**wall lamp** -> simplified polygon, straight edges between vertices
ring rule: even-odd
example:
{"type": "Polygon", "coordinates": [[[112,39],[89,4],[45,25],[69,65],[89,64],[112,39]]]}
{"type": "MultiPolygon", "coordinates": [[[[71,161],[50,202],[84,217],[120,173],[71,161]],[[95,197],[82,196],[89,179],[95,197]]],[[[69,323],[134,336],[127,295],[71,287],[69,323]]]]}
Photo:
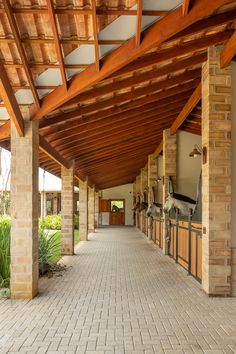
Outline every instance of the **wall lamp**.
{"type": "Polygon", "coordinates": [[[202,160],[204,165],[207,161],[207,148],[205,147],[202,148],[200,147],[196,144],[195,144],[193,149],[191,153],[190,151],[189,157],[197,158],[197,157],[202,155],[202,160]]]}

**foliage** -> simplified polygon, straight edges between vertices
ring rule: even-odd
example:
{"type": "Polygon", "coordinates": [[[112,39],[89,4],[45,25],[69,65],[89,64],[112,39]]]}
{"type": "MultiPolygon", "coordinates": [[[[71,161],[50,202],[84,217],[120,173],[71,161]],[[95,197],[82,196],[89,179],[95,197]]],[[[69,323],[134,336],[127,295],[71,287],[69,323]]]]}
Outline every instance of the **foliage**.
{"type": "Polygon", "coordinates": [[[10,213],[10,193],[6,191],[1,191],[0,194],[0,214],[5,214],[9,215],[10,213]]]}
{"type": "Polygon", "coordinates": [[[54,232],[40,228],[39,233],[39,263],[42,264],[54,264],[58,262],[58,261],[61,257],[61,241],[60,232],[54,232]]]}
{"type": "Polygon", "coordinates": [[[78,230],[79,228],[79,217],[76,213],[74,216],[74,229],[78,230]]]}
{"type": "Polygon", "coordinates": [[[59,215],[48,215],[39,219],[39,229],[57,230],[61,230],[61,214],[57,214],[59,215]]]}
{"type": "Polygon", "coordinates": [[[5,216],[1,216],[0,219],[0,288],[5,288],[9,287],[10,279],[10,236],[11,222],[9,218],[5,216]]]}

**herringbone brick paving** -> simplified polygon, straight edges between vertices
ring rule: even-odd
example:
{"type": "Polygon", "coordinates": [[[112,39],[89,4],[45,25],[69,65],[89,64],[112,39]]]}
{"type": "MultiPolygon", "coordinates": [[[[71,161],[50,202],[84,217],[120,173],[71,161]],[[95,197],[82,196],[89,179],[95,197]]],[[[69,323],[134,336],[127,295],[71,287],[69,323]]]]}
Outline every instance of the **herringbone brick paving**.
{"type": "Polygon", "coordinates": [[[125,353],[129,354],[150,353],[204,353],[208,354],[229,353],[236,353],[236,298],[208,298],[201,289],[200,285],[172,260],[168,256],[164,256],[158,248],[146,240],[141,233],[133,228],[111,228],[101,229],[90,237],[90,242],[82,242],[77,249],[76,256],[63,258],[69,270],[61,277],[40,280],[41,294],[32,301],[22,301],[0,300],[0,353],[91,353],[125,353]]]}

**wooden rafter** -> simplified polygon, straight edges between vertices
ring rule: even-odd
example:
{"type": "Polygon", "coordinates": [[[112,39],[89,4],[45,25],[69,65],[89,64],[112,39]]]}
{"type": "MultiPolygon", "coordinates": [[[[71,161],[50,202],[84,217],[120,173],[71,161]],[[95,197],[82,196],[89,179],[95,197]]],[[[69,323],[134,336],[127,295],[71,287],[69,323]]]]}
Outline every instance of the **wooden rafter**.
{"type": "Polygon", "coordinates": [[[5,69],[3,65],[0,60],[0,95],[3,100],[5,106],[9,115],[15,126],[19,135],[24,137],[24,123],[22,115],[17,102],[12,88],[10,83],[5,69]]]}
{"type": "Polygon", "coordinates": [[[2,141],[6,140],[10,138],[10,120],[7,121],[3,124],[0,126],[0,141],[2,141]]]}
{"type": "Polygon", "coordinates": [[[39,135],[39,149],[43,152],[53,160],[58,163],[58,164],[67,168],[70,168],[71,166],[71,161],[65,160],[41,135],[39,135]]]}
{"type": "Polygon", "coordinates": [[[17,25],[9,0],[3,0],[4,8],[6,12],[11,29],[15,40],[20,57],[23,64],[26,75],[35,101],[36,108],[38,109],[40,106],[40,102],[37,91],[35,87],[33,78],[27,59],[23,46],[21,42],[20,36],[17,25]]]}
{"type": "MultiPolygon", "coordinates": [[[[166,74],[170,75],[178,71],[189,68],[193,66],[201,65],[207,58],[207,53],[202,54],[198,55],[182,60],[176,61],[170,64],[161,67],[156,70],[151,70],[141,74],[124,79],[121,81],[112,82],[111,84],[104,85],[104,86],[89,90],[79,95],[74,99],[70,102],[78,104],[80,102],[86,101],[92,99],[96,97],[105,95],[111,92],[117,91],[128,87],[135,86],[139,84],[156,78],[160,78],[166,74]]],[[[160,81],[160,87],[162,81],[166,82],[166,79],[160,81]]]]}
{"type": "Polygon", "coordinates": [[[41,108],[36,113],[35,109],[31,111],[32,119],[40,119],[47,114],[67,102],[87,88],[95,84],[113,73],[145,53],[149,50],[167,40],[172,36],[189,26],[200,19],[211,14],[220,7],[232,1],[230,0],[216,0],[213,2],[206,3],[205,0],[199,0],[194,2],[191,10],[186,17],[182,17],[182,8],[178,8],[159,21],[155,23],[143,32],[143,37],[142,44],[136,48],[135,41],[135,37],[129,40],[102,60],[102,68],[98,73],[96,70],[96,66],[94,65],[89,66],[86,70],[74,77],[66,93],[59,87],[43,99],[41,108]]]}
{"type": "Polygon", "coordinates": [[[188,14],[190,5],[190,0],[183,0],[182,6],[183,16],[186,16],[188,14]]]}
{"type": "Polygon", "coordinates": [[[99,51],[98,34],[97,22],[96,7],[96,0],[91,0],[92,8],[92,16],[93,32],[94,42],[95,60],[95,65],[96,71],[99,71],[100,69],[100,58],[99,51]]]}
{"type": "Polygon", "coordinates": [[[236,54],[236,30],[226,43],[220,55],[220,60],[221,68],[224,68],[228,66],[233,58],[236,54]]]}
{"type": "Polygon", "coordinates": [[[177,130],[183,123],[188,116],[201,99],[202,93],[201,84],[199,84],[180,113],[179,114],[175,121],[170,128],[171,134],[175,134],[177,130]]]}
{"type": "Polygon", "coordinates": [[[64,64],[64,60],[61,46],[60,41],[57,25],[56,17],[55,15],[53,1],[51,0],[47,0],[48,10],[49,15],[50,23],[51,24],[54,37],[54,41],[56,49],[61,75],[62,82],[64,89],[67,89],[67,81],[65,69],[64,64]]]}
{"type": "MultiPolygon", "coordinates": [[[[172,78],[161,81],[145,87],[138,88],[134,91],[131,91],[96,103],[81,107],[77,110],[65,113],[60,116],[53,118],[49,119],[40,126],[45,126],[49,125],[70,119],[76,118],[83,114],[88,114],[103,108],[119,104],[128,100],[137,100],[140,96],[151,95],[141,101],[137,102],[130,103],[130,107],[133,104],[135,106],[140,103],[140,105],[145,102],[148,103],[152,102],[156,99],[161,99],[167,97],[168,94],[172,95],[173,91],[174,93],[178,92],[178,88],[167,90],[170,86],[178,85],[180,81],[181,82],[194,81],[187,83],[184,87],[189,89],[197,84],[195,80],[201,77],[201,69],[195,69],[183,74],[181,74],[172,78]],[[155,92],[165,90],[167,91],[160,92],[155,95],[155,92]]],[[[183,87],[181,84],[179,88],[183,87]]]]}
{"type": "Polygon", "coordinates": [[[143,1],[141,0],[137,0],[137,14],[136,31],[136,46],[139,46],[141,42],[142,23],[142,13],[143,1]]]}

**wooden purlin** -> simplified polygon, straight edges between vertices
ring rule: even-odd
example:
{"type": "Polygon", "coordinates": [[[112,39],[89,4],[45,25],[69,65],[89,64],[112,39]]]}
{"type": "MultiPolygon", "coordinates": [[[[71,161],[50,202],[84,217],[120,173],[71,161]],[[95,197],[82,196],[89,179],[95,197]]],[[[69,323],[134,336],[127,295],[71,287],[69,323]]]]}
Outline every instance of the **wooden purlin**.
{"type": "Polygon", "coordinates": [[[40,106],[40,102],[37,91],[35,87],[33,78],[25,52],[21,41],[19,32],[17,26],[16,20],[15,20],[9,0],[3,0],[4,9],[5,9],[10,26],[13,34],[21,60],[23,64],[23,65],[27,78],[29,84],[35,101],[35,106],[37,110],[40,106]]]}
{"type": "Polygon", "coordinates": [[[96,0],[91,0],[92,8],[92,17],[93,29],[94,43],[95,61],[95,65],[96,71],[99,71],[100,69],[100,56],[99,51],[98,34],[97,24],[96,7],[96,0]]]}
{"type": "Polygon", "coordinates": [[[62,83],[63,86],[66,91],[67,89],[67,81],[65,69],[64,64],[64,60],[60,42],[60,40],[57,25],[57,23],[55,15],[53,1],[51,0],[47,0],[48,10],[49,15],[50,23],[52,27],[54,38],[54,42],[56,49],[59,65],[61,75],[62,83]]]}
{"type": "Polygon", "coordinates": [[[162,19],[151,26],[143,32],[143,39],[141,45],[137,47],[135,45],[135,37],[129,40],[102,60],[102,69],[97,73],[95,65],[91,65],[84,71],[74,77],[70,84],[67,93],[63,92],[60,87],[56,89],[42,100],[42,105],[40,109],[36,111],[32,108],[32,119],[42,119],[42,117],[53,111],[80,93],[87,88],[95,84],[113,73],[154,47],[162,43],[174,35],[192,24],[202,18],[210,15],[220,7],[232,1],[228,0],[215,0],[213,3],[211,2],[206,3],[205,0],[199,0],[194,2],[190,12],[184,18],[182,15],[182,8],[178,8],[170,13],[162,19]]]}

